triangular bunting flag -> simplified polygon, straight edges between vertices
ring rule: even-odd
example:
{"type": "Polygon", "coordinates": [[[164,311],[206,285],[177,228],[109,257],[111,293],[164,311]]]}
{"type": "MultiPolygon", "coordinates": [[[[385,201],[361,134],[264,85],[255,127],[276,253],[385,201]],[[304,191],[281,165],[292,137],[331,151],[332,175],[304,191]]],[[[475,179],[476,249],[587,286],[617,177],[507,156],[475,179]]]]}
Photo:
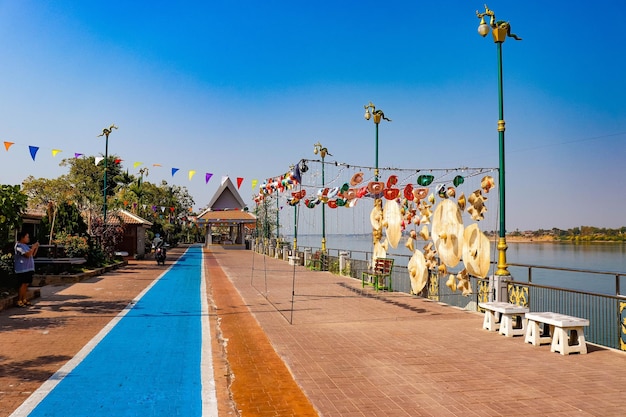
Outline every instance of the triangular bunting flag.
{"type": "Polygon", "coordinates": [[[190,170],[188,174],[188,177],[191,182],[192,177],[195,175],[196,171],[194,170],[190,170]]]}
{"type": "Polygon", "coordinates": [[[100,162],[104,160],[104,157],[95,157],[95,165],[97,166],[100,162]]]}
{"type": "Polygon", "coordinates": [[[205,176],[205,184],[207,184],[211,178],[213,174],[211,173],[206,173],[205,176]]]}
{"type": "Polygon", "coordinates": [[[237,180],[237,188],[239,189],[243,181],[243,178],[242,177],[238,177],[237,180]]]}
{"type": "Polygon", "coordinates": [[[34,162],[36,157],[37,152],[39,149],[39,147],[31,146],[29,146],[29,148],[30,154],[33,160],[34,162]]]}
{"type": "Polygon", "coordinates": [[[83,156],[83,154],[81,153],[76,153],[74,154],[76,159],[77,159],[81,156],[83,156]]]}
{"type": "Polygon", "coordinates": [[[162,212],[164,212],[166,207],[164,206],[162,206],[160,207],[162,212]]]}
{"type": "Polygon", "coordinates": [[[174,176],[177,171],[179,171],[179,168],[172,168],[171,171],[172,178],[174,176]]]}
{"type": "Polygon", "coordinates": [[[257,179],[253,179],[251,182],[253,191],[256,186],[258,182],[258,180],[257,179]]]}
{"type": "Polygon", "coordinates": [[[9,151],[9,148],[15,143],[6,141],[5,140],[4,144],[6,151],[9,151]]]}
{"type": "Polygon", "coordinates": [[[228,178],[228,176],[222,176],[220,185],[223,185],[228,178]]]}
{"type": "Polygon", "coordinates": [[[136,168],[144,163],[140,162],[134,162],[133,167],[136,168]]]}
{"type": "Polygon", "coordinates": [[[114,161],[115,164],[118,164],[122,162],[123,160],[119,158],[116,158],[114,161]]]}
{"type": "Polygon", "coordinates": [[[162,167],[162,165],[157,163],[155,163],[151,166],[156,167],[162,167]]]}
{"type": "Polygon", "coordinates": [[[56,156],[59,152],[63,152],[61,150],[57,149],[53,149],[52,152],[52,156],[55,157],[56,157],[56,156]]]}

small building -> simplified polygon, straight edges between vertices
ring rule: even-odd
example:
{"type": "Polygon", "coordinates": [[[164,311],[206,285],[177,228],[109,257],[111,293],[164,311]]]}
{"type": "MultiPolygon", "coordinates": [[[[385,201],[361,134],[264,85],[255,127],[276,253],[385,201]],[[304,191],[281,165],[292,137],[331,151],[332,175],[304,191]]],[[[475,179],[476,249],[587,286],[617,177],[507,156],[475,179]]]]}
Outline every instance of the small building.
{"type": "Polygon", "coordinates": [[[200,228],[206,227],[206,244],[237,245],[244,245],[246,236],[256,227],[256,216],[248,212],[245,204],[231,180],[227,177],[223,182],[210,201],[207,209],[198,215],[197,223],[200,228]]]}
{"type": "Polygon", "coordinates": [[[118,224],[120,221],[124,227],[124,236],[122,241],[116,246],[116,250],[120,252],[127,252],[130,257],[136,255],[141,256],[145,255],[146,241],[146,232],[152,225],[152,223],[132,213],[122,209],[116,210],[107,215],[107,224],[118,224]]]}

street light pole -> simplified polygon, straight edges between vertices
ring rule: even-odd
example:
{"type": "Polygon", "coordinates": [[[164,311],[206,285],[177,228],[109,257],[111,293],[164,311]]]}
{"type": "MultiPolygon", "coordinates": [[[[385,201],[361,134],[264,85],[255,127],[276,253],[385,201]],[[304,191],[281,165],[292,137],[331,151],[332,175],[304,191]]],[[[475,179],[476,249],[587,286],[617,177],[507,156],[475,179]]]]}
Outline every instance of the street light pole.
{"type": "MultiPolygon", "coordinates": [[[[314,146],[314,154],[320,154],[322,161],[322,189],[323,191],[325,186],[324,169],[324,164],[325,156],[328,155],[333,156],[328,151],[328,149],[322,145],[318,141],[314,146]]],[[[324,254],[326,251],[326,245],[325,222],[325,203],[326,202],[322,201],[322,237],[321,250],[324,254]]]]}
{"type": "Polygon", "coordinates": [[[102,132],[98,137],[105,136],[105,147],[104,170],[103,198],[103,224],[106,225],[107,219],[107,182],[108,160],[108,140],[109,136],[113,129],[118,129],[118,127],[113,124],[108,128],[104,128],[102,132]]]}
{"type": "Polygon", "coordinates": [[[368,103],[370,104],[364,105],[366,111],[364,117],[366,120],[370,120],[370,119],[373,114],[373,120],[375,124],[375,180],[377,183],[379,176],[378,154],[379,132],[379,125],[382,119],[391,122],[391,119],[387,118],[382,110],[376,110],[375,105],[371,102],[368,103]],[[369,113],[371,109],[372,113],[369,113]]]}
{"type": "Polygon", "coordinates": [[[485,5],[485,13],[476,12],[477,17],[481,19],[478,29],[479,34],[484,37],[491,31],[497,47],[498,73],[499,120],[497,129],[499,133],[499,210],[500,214],[499,237],[497,248],[499,254],[496,275],[501,276],[509,276],[506,254],[507,246],[506,242],[505,179],[505,128],[503,98],[502,44],[506,39],[507,36],[518,40],[522,40],[518,36],[510,32],[510,25],[508,21],[495,21],[495,13],[485,5]],[[490,16],[490,24],[486,23],[484,17],[490,16]]]}

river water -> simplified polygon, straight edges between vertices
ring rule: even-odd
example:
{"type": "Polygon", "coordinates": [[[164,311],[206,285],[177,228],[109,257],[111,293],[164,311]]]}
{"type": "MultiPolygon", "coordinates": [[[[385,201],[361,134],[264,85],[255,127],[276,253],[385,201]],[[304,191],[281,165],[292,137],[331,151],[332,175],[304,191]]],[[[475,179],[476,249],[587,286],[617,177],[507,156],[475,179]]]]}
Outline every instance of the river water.
{"type": "MultiPolygon", "coordinates": [[[[626,243],[586,243],[582,244],[534,242],[532,243],[508,243],[507,258],[508,263],[584,270],[588,271],[607,272],[611,274],[596,274],[584,272],[569,272],[532,268],[532,283],[548,285],[604,294],[616,294],[616,274],[626,274],[626,243]]],[[[371,235],[326,235],[326,245],[329,250],[341,250],[365,252],[372,252],[371,235]]],[[[389,255],[395,258],[398,265],[406,265],[410,252],[404,246],[404,238],[397,248],[389,248],[389,255]]],[[[319,248],[321,244],[321,235],[299,235],[297,241],[299,247],[310,247],[319,248]]],[[[529,268],[510,266],[509,271],[515,280],[526,282],[529,278],[529,268]]],[[[621,294],[626,294],[626,277],[620,277],[621,294]]],[[[497,251],[494,243],[491,249],[491,261],[497,260],[497,251]]],[[[287,241],[292,242],[294,236],[284,236],[287,241]]],[[[353,258],[364,258],[354,253],[353,258]]],[[[419,244],[415,248],[421,248],[419,244]]]]}

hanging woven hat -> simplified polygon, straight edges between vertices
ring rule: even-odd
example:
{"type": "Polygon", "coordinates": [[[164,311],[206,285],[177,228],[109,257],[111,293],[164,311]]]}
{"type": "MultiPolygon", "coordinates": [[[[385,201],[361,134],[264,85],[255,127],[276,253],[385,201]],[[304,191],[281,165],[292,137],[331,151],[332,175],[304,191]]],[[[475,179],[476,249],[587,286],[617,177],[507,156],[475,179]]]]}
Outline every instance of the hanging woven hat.
{"type": "Polygon", "coordinates": [[[475,223],[465,228],[463,235],[464,236],[463,253],[463,260],[466,269],[469,274],[480,278],[485,278],[489,272],[490,264],[490,244],[489,240],[479,228],[477,223],[475,223]]]}
{"type": "Polygon", "coordinates": [[[351,200],[355,198],[357,198],[357,190],[354,188],[349,188],[344,194],[345,198],[349,200],[351,200]]]}
{"type": "Polygon", "coordinates": [[[413,200],[416,204],[420,202],[420,200],[425,199],[428,195],[429,188],[419,188],[413,190],[413,200]]]}
{"type": "Polygon", "coordinates": [[[357,191],[357,198],[361,198],[365,196],[368,192],[368,190],[367,186],[362,186],[364,187],[360,187],[357,191]]]}
{"type": "Polygon", "coordinates": [[[434,243],[440,259],[444,263],[449,267],[453,267],[457,265],[461,259],[462,251],[463,226],[461,213],[456,204],[449,200],[442,200],[437,206],[433,215],[431,232],[434,243]]]}
{"type": "Polygon", "coordinates": [[[464,177],[458,175],[453,179],[453,183],[455,187],[457,187],[462,184],[464,183],[464,177]]]}
{"type": "Polygon", "coordinates": [[[355,186],[359,184],[363,181],[363,172],[357,172],[352,176],[350,180],[350,184],[351,186],[355,186]]]}
{"type": "Polygon", "coordinates": [[[383,192],[383,196],[388,200],[395,200],[398,196],[400,192],[401,191],[397,188],[385,188],[383,192]]]}
{"type": "Polygon", "coordinates": [[[396,175],[391,175],[388,179],[386,184],[386,188],[391,188],[398,183],[398,179],[396,175]]]}
{"type": "Polygon", "coordinates": [[[379,204],[375,204],[370,214],[370,219],[371,225],[374,230],[381,230],[383,226],[383,212],[382,208],[379,204]]]}
{"type": "Polygon", "coordinates": [[[422,252],[415,250],[413,254],[408,263],[407,268],[409,273],[412,291],[412,294],[418,295],[424,288],[428,281],[428,270],[426,266],[426,261],[422,252]]]}
{"type": "Polygon", "coordinates": [[[448,279],[446,282],[446,286],[448,286],[449,287],[451,291],[455,292],[457,290],[456,279],[455,275],[451,274],[450,274],[448,279]]]}
{"type": "Polygon", "coordinates": [[[495,182],[492,176],[486,176],[482,178],[481,183],[481,187],[485,193],[488,193],[490,189],[494,187],[495,186],[495,182]]]}
{"type": "Polygon", "coordinates": [[[384,189],[385,184],[383,182],[377,181],[373,181],[368,183],[367,187],[367,191],[372,195],[377,195],[382,193],[384,189]]]}
{"type": "Polygon", "coordinates": [[[385,227],[385,233],[390,245],[394,248],[396,248],[400,240],[402,232],[401,223],[402,225],[402,217],[399,204],[394,200],[390,200],[385,203],[383,214],[383,224],[385,227]]]}
{"type": "Polygon", "coordinates": [[[337,200],[329,200],[327,203],[328,207],[333,209],[336,208],[337,208],[338,204],[337,205],[337,200]]]}
{"type": "Polygon", "coordinates": [[[464,211],[466,206],[466,199],[464,193],[463,194],[462,192],[457,201],[458,206],[461,211],[464,211]]]}
{"type": "Polygon", "coordinates": [[[413,200],[414,199],[413,192],[413,187],[411,184],[407,184],[404,189],[404,191],[403,193],[405,198],[409,200],[413,200]]]}

